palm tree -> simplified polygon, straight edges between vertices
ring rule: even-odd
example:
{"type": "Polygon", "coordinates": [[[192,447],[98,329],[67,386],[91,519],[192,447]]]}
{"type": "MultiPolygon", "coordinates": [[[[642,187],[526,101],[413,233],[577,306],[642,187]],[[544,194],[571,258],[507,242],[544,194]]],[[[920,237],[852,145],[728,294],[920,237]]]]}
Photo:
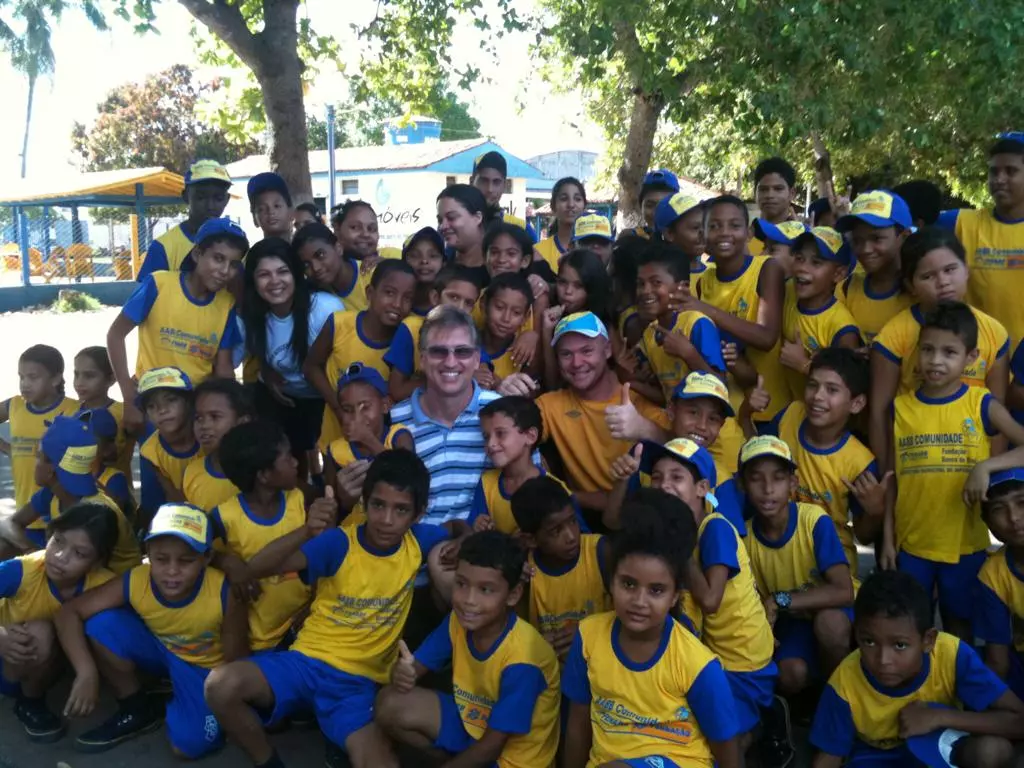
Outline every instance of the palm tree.
{"type": "MultiPolygon", "coordinates": [[[[21,177],[25,178],[27,170],[27,153],[31,123],[35,87],[39,77],[53,74],[55,66],[55,56],[51,44],[51,20],[59,21],[64,10],[70,5],[77,5],[96,28],[102,30],[108,29],[102,13],[91,0],[80,0],[76,3],[70,3],[65,0],[16,0],[10,15],[13,22],[9,23],[0,17],[0,42],[10,53],[12,66],[26,75],[28,79],[28,90],[23,143],[21,157],[21,177]]],[[[0,8],[5,4],[0,0],[0,8]]]]}

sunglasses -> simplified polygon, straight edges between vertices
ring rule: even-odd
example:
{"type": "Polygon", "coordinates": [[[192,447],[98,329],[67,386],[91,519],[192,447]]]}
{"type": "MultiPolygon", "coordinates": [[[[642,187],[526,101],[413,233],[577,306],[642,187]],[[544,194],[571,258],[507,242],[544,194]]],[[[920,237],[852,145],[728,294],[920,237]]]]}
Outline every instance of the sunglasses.
{"type": "Polygon", "coordinates": [[[447,360],[450,355],[454,355],[457,361],[466,361],[472,359],[477,353],[477,348],[470,345],[463,345],[452,347],[437,345],[435,346],[428,346],[425,351],[427,357],[434,361],[441,362],[447,360]]]}

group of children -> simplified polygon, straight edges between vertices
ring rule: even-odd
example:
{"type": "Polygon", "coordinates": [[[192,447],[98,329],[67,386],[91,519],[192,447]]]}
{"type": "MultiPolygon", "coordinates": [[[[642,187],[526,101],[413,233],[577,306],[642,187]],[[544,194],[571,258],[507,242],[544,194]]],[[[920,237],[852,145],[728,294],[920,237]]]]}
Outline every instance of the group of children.
{"type": "Polygon", "coordinates": [[[0,522],[0,683],[30,739],[61,739],[69,718],[90,716],[105,685],[118,701],[115,714],[76,738],[77,749],[98,752],[165,724],[173,753],[194,760],[232,740],[260,767],[284,765],[267,733],[314,720],[328,741],[328,765],[398,766],[401,758],[449,766],[786,766],[794,760],[791,716],[807,716],[815,766],[1024,766],[1024,428],[1009,411],[1023,403],[1010,380],[1010,334],[1000,322],[968,304],[967,254],[955,234],[923,222],[895,190],[864,191],[844,210],[816,208],[813,228],[792,217],[794,170],[776,157],[755,171],[762,216],[751,223],[746,203],[727,194],[704,202],[686,195],[668,170],[648,173],[641,194],[645,225],[614,237],[607,218],[587,212],[583,184],[564,178],[553,189],[551,236],[535,244],[532,229],[494,209],[503,188],[504,159],[491,152],[478,159],[471,184],[448,187],[438,198],[438,229],[422,228],[395,254],[379,248],[374,210],[362,201],[347,202],[328,225],[293,201],[279,176],[258,175],[247,190],[264,250],[215,209],[228,182],[205,160],[186,176],[190,218],[152,252],[153,262],[108,332],[107,347],[86,347],[74,358],[74,400],[64,394],[64,360],[52,347],[30,346],[18,362],[20,393],[3,404],[18,511],[0,522]],[[424,387],[422,326],[437,306],[454,306],[472,318],[481,338],[475,387],[498,391],[478,413],[488,460],[465,520],[424,524],[432,482],[408,425],[391,420],[390,407],[424,387]],[[314,332],[293,317],[291,365],[318,402],[315,445],[297,445],[293,423],[271,419],[233,372],[238,360],[275,388],[274,354],[253,344],[240,268],[247,254],[267,254],[345,304],[314,332]],[[538,393],[583,387],[561,361],[562,338],[607,339],[607,364],[623,387],[623,404],[653,415],[666,439],[583,447],[571,456],[548,452],[550,409],[502,386],[526,373],[538,393]],[[67,661],[75,677],[61,716],[44,701],[67,661]],[[444,617],[430,633],[410,632],[412,614],[444,617]],[[139,504],[129,481],[136,443],[142,466],[139,504]],[[139,357],[130,369],[124,341],[137,328],[139,357]],[[425,571],[432,582],[425,613],[415,584],[425,571]],[[861,569],[857,545],[875,549],[875,568],[861,569]],[[357,462],[366,469],[357,489],[344,478],[357,462]]]}

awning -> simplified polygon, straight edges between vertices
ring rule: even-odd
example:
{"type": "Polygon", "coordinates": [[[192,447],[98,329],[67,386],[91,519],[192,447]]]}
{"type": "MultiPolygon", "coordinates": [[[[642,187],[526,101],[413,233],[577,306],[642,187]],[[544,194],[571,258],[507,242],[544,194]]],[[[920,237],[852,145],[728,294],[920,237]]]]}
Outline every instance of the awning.
{"type": "Polygon", "coordinates": [[[83,173],[51,174],[44,177],[16,180],[0,184],[0,206],[131,206],[182,205],[183,177],[161,167],[83,173]]]}

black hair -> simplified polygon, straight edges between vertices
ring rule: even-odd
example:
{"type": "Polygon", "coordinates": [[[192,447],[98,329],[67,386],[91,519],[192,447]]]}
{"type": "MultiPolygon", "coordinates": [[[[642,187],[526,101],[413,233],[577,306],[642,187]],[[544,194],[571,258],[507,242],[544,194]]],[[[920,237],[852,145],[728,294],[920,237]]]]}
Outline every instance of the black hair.
{"type": "MultiPolygon", "coordinates": [[[[305,278],[304,266],[294,245],[280,238],[272,237],[260,241],[253,245],[245,259],[244,289],[245,293],[241,313],[245,328],[245,346],[250,355],[268,367],[267,321],[271,311],[270,305],[259,295],[256,286],[256,272],[263,259],[278,258],[287,266],[293,278],[294,288],[291,311],[292,329],[289,345],[300,367],[305,360],[309,349],[309,317],[312,298],[309,285],[305,278]]],[[[300,231],[305,231],[321,225],[311,223],[300,231]]]]}
{"type": "Polygon", "coordinates": [[[941,212],[943,194],[938,186],[928,180],[914,180],[894,187],[893,192],[900,197],[907,203],[912,218],[915,222],[919,220],[926,226],[934,225],[938,219],[941,212]]]}
{"type": "Polygon", "coordinates": [[[832,212],[831,201],[827,198],[816,198],[810,205],[807,212],[812,227],[817,226],[821,216],[832,212]]]}
{"type": "Polygon", "coordinates": [[[614,575],[621,561],[633,554],[656,557],[664,561],[672,573],[676,588],[685,588],[688,563],[696,545],[697,529],[692,510],[681,500],[659,489],[642,488],[623,504],[621,513],[622,529],[613,537],[609,561],[609,573],[614,575]]]}
{"type": "Polygon", "coordinates": [[[488,530],[471,534],[463,541],[459,550],[458,560],[473,566],[499,570],[512,591],[521,581],[523,568],[526,561],[526,552],[520,544],[509,535],[496,530],[488,530]]]}
{"type": "Polygon", "coordinates": [[[105,504],[90,502],[79,502],[57,516],[51,519],[46,528],[47,540],[56,533],[74,530],[84,530],[97,554],[98,562],[105,566],[116,547],[119,537],[119,527],[116,513],[105,504]]]}
{"type": "Polygon", "coordinates": [[[60,376],[61,380],[56,389],[62,397],[65,393],[65,383],[63,379],[65,368],[65,362],[59,350],[51,346],[40,344],[36,344],[24,350],[19,358],[19,363],[33,363],[43,366],[51,376],[60,376]]]}
{"type": "Polygon", "coordinates": [[[302,248],[310,242],[321,241],[333,246],[338,245],[338,240],[332,229],[325,224],[314,222],[303,227],[294,233],[290,244],[291,252],[293,259],[301,263],[300,254],[302,248]]]}
{"type": "Polygon", "coordinates": [[[315,223],[323,224],[324,222],[323,216],[320,210],[316,204],[312,202],[304,202],[299,204],[295,208],[295,212],[302,211],[308,213],[313,217],[315,223]]]}
{"type": "Polygon", "coordinates": [[[192,260],[190,265],[193,269],[195,264],[194,257],[194,253],[206,251],[218,243],[225,243],[236,250],[240,251],[244,256],[247,252],[249,248],[249,244],[248,240],[245,236],[228,233],[219,232],[211,235],[196,243],[188,258],[192,260]]]}
{"type": "Polygon", "coordinates": [[[449,263],[442,267],[435,278],[434,282],[431,289],[440,293],[446,289],[452,282],[465,282],[474,285],[479,291],[483,289],[478,272],[472,268],[466,267],[462,265],[453,263],[449,263]]]}
{"type": "Polygon", "coordinates": [[[749,211],[745,202],[740,198],[734,195],[725,194],[707,201],[704,211],[704,222],[705,228],[711,212],[715,208],[724,205],[731,205],[737,207],[742,211],[745,224],[749,226],[750,220],[749,215],[749,211]]]}
{"type": "Polygon", "coordinates": [[[627,234],[620,237],[616,242],[612,252],[612,274],[615,286],[627,297],[629,305],[635,302],[637,272],[638,270],[637,264],[640,254],[649,246],[650,241],[636,234],[627,234]]]}
{"type": "Polygon", "coordinates": [[[147,410],[150,402],[157,393],[164,392],[174,397],[179,398],[185,402],[187,407],[191,409],[194,402],[194,394],[193,390],[188,390],[171,387],[155,387],[140,395],[141,405],[143,412],[147,410]]]}
{"type": "Polygon", "coordinates": [[[376,213],[372,205],[366,201],[361,199],[351,199],[334,207],[331,212],[331,226],[340,226],[350,213],[361,207],[365,207],[376,216],[376,213]]]}
{"type": "Polygon", "coordinates": [[[502,235],[506,235],[512,238],[519,247],[524,256],[532,258],[534,243],[532,238],[523,227],[507,222],[500,221],[492,223],[487,229],[483,240],[482,249],[485,256],[496,239],[502,235]]]}
{"type": "Polygon", "coordinates": [[[791,188],[796,186],[796,172],[792,165],[784,159],[780,157],[772,157],[761,161],[755,168],[754,173],[754,182],[755,188],[765,176],[772,174],[778,174],[787,184],[791,188]]]}
{"type": "Polygon", "coordinates": [[[520,530],[528,534],[537,534],[548,516],[562,511],[572,505],[572,497],[561,483],[546,474],[526,481],[512,494],[510,501],[512,514],[520,530]]]}
{"type": "Polygon", "coordinates": [[[672,277],[675,282],[689,281],[690,275],[690,259],[682,249],[667,242],[654,242],[639,255],[638,267],[653,265],[663,266],[672,277]]]}
{"type": "Polygon", "coordinates": [[[114,379],[114,374],[106,347],[102,346],[89,346],[80,350],[74,357],[83,356],[89,358],[107,379],[114,379]]]}
{"type": "Polygon", "coordinates": [[[524,396],[506,395],[488,403],[479,412],[480,419],[497,415],[503,415],[511,419],[517,429],[524,432],[530,429],[536,429],[539,437],[542,430],[542,419],[540,410],[533,399],[524,396]]]}
{"type": "Polygon", "coordinates": [[[921,324],[921,334],[927,329],[935,329],[953,333],[963,342],[968,352],[977,348],[978,336],[978,325],[976,316],[969,306],[961,302],[943,301],[934,309],[924,314],[921,324]]]}
{"type": "Polygon", "coordinates": [[[960,261],[966,264],[966,253],[962,244],[953,232],[937,226],[922,227],[916,232],[911,233],[902,244],[900,252],[900,261],[901,277],[905,285],[911,284],[920,261],[932,251],[944,248],[952,251],[960,261]]]}
{"type": "Polygon", "coordinates": [[[400,491],[409,491],[413,498],[414,513],[417,517],[427,509],[430,484],[430,475],[422,460],[413,452],[403,448],[397,448],[384,451],[378,455],[370,465],[364,480],[362,491],[364,501],[369,499],[377,483],[384,483],[400,491]]]}
{"type": "Polygon", "coordinates": [[[216,377],[211,377],[206,379],[195,388],[193,395],[194,401],[198,402],[199,398],[204,395],[222,395],[228,400],[237,417],[241,418],[245,417],[254,418],[256,413],[252,397],[248,389],[235,379],[228,379],[216,377]]]}
{"type": "Polygon", "coordinates": [[[370,281],[370,287],[376,288],[389,276],[393,273],[400,273],[410,275],[415,281],[416,275],[415,270],[405,261],[401,259],[386,258],[380,260],[374,269],[370,281]]]}
{"type": "Polygon", "coordinates": [[[264,195],[268,193],[276,193],[283,199],[287,207],[292,208],[293,202],[291,194],[286,185],[279,187],[270,187],[260,190],[257,194],[250,198],[250,212],[255,215],[256,209],[260,199],[264,195]]]}
{"type": "Polygon", "coordinates": [[[808,373],[812,374],[818,370],[830,370],[837,374],[850,391],[852,397],[869,394],[870,378],[868,361],[853,349],[837,347],[826,347],[819,350],[811,359],[808,373]]]}
{"type": "Polygon", "coordinates": [[[932,609],[930,597],[919,583],[909,572],[891,570],[881,570],[874,573],[865,580],[860,588],[854,603],[854,622],[858,623],[873,617],[881,617],[889,619],[910,618],[921,635],[932,628],[932,609]]]}
{"type": "Polygon", "coordinates": [[[288,444],[288,439],[283,429],[277,422],[269,420],[254,420],[236,425],[225,434],[220,443],[219,456],[222,469],[225,475],[242,493],[252,492],[256,486],[259,472],[270,469],[276,461],[283,447],[288,444]]]}
{"type": "Polygon", "coordinates": [[[563,187],[571,185],[575,185],[580,191],[584,200],[584,205],[586,205],[587,199],[586,191],[583,183],[578,178],[572,177],[563,177],[556,181],[552,189],[550,203],[553,210],[555,202],[563,187]]]}
{"type": "Polygon", "coordinates": [[[534,299],[532,289],[528,280],[524,274],[516,272],[517,273],[502,273],[492,278],[483,296],[485,306],[489,305],[494,296],[501,290],[519,291],[526,299],[527,308],[531,307],[534,299]]]}
{"type": "Polygon", "coordinates": [[[988,157],[991,158],[996,155],[1003,154],[1010,154],[1024,156],[1024,141],[1004,138],[998,140],[989,148],[988,157]]]}
{"type": "Polygon", "coordinates": [[[987,494],[987,498],[981,502],[981,511],[983,516],[990,512],[992,503],[1000,499],[1024,488],[1024,481],[1020,480],[1009,480],[998,484],[989,488],[987,494]]]}
{"type": "Polygon", "coordinates": [[[481,213],[482,217],[481,223],[484,230],[488,228],[492,222],[501,220],[503,215],[500,207],[496,205],[489,205],[483,193],[474,186],[467,184],[453,184],[442,190],[437,197],[437,201],[446,198],[456,201],[471,214],[481,213]]]}
{"type": "Polygon", "coordinates": [[[576,248],[567,252],[559,261],[559,274],[564,266],[575,270],[587,295],[585,309],[593,313],[607,325],[611,325],[612,307],[612,284],[606,266],[597,254],[587,248],[576,248]]]}

